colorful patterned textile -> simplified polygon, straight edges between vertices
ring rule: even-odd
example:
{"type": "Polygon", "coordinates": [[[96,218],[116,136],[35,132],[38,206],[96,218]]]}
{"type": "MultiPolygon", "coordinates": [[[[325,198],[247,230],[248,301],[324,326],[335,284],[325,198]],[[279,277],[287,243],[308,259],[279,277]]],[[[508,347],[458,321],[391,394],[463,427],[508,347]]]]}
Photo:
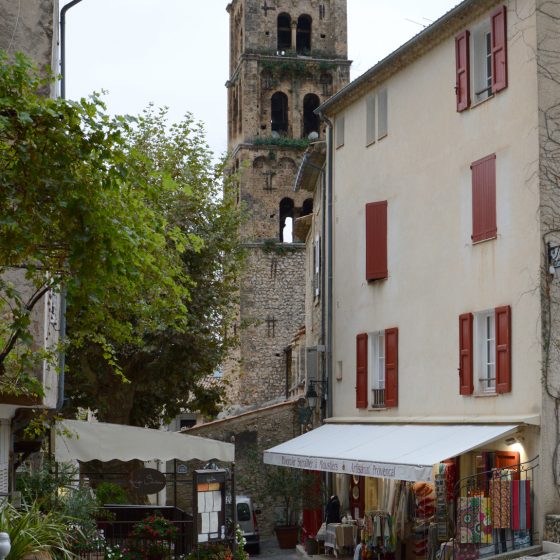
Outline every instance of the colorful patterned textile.
{"type": "Polygon", "coordinates": [[[479,547],[474,544],[460,544],[457,549],[454,556],[455,560],[475,560],[479,558],[479,547]]]}
{"type": "Polygon", "coordinates": [[[458,513],[459,543],[479,543],[488,544],[492,542],[492,520],[490,499],[481,497],[459,498],[458,513]]]}
{"type": "Polygon", "coordinates": [[[511,482],[508,480],[495,479],[490,481],[490,497],[492,505],[492,517],[494,529],[511,528],[511,482]]]}
{"type": "Polygon", "coordinates": [[[531,495],[530,480],[515,480],[511,482],[512,494],[512,527],[514,531],[523,531],[531,528],[531,516],[530,497],[531,495]]]}

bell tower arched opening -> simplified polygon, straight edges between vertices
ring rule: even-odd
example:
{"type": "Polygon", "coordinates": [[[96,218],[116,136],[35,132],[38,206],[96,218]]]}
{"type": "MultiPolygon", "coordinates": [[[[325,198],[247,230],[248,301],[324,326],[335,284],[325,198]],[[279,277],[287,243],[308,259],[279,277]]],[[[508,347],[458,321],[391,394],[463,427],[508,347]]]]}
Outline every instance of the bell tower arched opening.
{"type": "Polygon", "coordinates": [[[297,53],[309,53],[311,50],[311,40],[312,20],[311,16],[305,14],[300,16],[299,16],[297,24],[296,45],[296,49],[297,53]]]}

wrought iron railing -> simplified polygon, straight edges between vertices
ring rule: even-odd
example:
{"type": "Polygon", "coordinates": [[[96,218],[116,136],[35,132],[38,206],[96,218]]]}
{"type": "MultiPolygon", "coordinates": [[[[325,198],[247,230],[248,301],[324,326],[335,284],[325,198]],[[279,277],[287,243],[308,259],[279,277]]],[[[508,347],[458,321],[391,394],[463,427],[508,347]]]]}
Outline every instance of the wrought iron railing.
{"type": "Polygon", "coordinates": [[[123,550],[136,551],[146,558],[156,558],[160,556],[164,558],[182,558],[192,551],[193,520],[170,521],[176,529],[176,535],[172,538],[156,538],[150,539],[137,537],[132,534],[134,525],[138,522],[134,520],[112,520],[98,522],[98,528],[100,537],[91,549],[76,551],[76,555],[82,560],[92,560],[103,559],[105,550],[117,547],[123,550]]]}
{"type": "Polygon", "coordinates": [[[493,468],[459,480],[455,487],[455,501],[456,505],[453,550],[454,560],[473,560],[531,546],[535,538],[533,512],[533,474],[538,465],[538,456],[531,460],[508,468],[493,468]]]}
{"type": "Polygon", "coordinates": [[[385,405],[385,391],[384,387],[379,389],[372,389],[372,397],[371,408],[383,408],[385,405]]]}

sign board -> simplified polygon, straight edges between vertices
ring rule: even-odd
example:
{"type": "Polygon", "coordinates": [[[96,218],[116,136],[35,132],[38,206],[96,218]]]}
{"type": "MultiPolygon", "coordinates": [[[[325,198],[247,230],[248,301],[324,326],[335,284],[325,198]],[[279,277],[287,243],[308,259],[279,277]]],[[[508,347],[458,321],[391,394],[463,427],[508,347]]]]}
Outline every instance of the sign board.
{"type": "Polygon", "coordinates": [[[133,472],[130,482],[131,486],[140,494],[147,495],[156,493],[164,489],[166,485],[166,480],[165,475],[157,470],[149,468],[143,468],[133,472]]]}
{"type": "Polygon", "coordinates": [[[198,543],[217,541],[225,538],[225,504],[226,470],[198,470],[194,471],[193,484],[193,502],[195,513],[195,541],[198,543]]]}

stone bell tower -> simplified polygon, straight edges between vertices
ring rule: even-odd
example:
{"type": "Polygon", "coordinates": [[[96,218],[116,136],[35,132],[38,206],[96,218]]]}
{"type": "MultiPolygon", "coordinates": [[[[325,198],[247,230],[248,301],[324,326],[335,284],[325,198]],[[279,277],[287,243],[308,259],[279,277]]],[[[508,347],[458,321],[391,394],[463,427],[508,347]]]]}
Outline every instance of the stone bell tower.
{"type": "Polygon", "coordinates": [[[310,142],[319,142],[325,140],[324,125],[313,111],[348,82],[350,63],[347,59],[347,29],[346,0],[234,0],[226,7],[230,17],[230,61],[228,87],[228,142],[231,170],[237,178],[237,199],[248,214],[240,236],[248,250],[247,264],[241,279],[238,330],[240,345],[238,353],[225,369],[225,377],[230,382],[228,398],[230,404],[258,405],[287,394],[291,358],[288,350],[294,336],[304,323],[305,239],[298,239],[294,221],[313,212],[312,201],[307,192],[293,192],[296,174],[302,155],[310,142]]]}

